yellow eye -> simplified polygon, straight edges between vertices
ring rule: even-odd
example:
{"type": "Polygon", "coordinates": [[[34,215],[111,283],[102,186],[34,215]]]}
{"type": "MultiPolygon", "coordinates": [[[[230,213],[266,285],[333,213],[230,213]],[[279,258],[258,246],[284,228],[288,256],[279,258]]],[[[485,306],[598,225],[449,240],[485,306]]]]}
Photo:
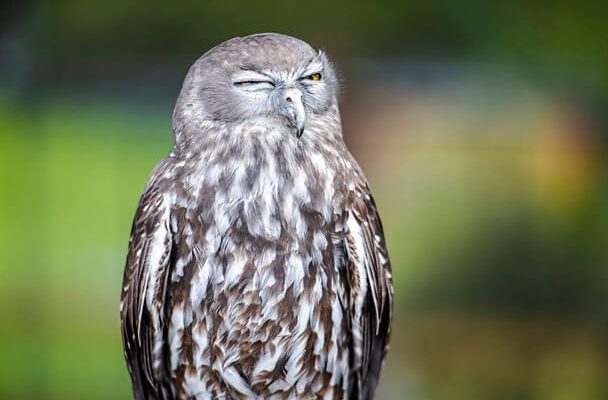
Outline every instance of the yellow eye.
{"type": "Polygon", "coordinates": [[[310,80],[317,81],[321,80],[321,74],[319,73],[315,73],[313,74],[308,77],[310,80]]]}

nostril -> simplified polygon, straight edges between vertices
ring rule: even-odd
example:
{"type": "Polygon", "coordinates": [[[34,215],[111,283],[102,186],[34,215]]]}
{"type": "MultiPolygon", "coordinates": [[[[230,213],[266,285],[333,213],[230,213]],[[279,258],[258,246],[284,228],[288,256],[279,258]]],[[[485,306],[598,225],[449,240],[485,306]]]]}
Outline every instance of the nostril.
{"type": "Polygon", "coordinates": [[[291,97],[287,97],[286,100],[288,103],[292,103],[293,101],[291,97]]]}

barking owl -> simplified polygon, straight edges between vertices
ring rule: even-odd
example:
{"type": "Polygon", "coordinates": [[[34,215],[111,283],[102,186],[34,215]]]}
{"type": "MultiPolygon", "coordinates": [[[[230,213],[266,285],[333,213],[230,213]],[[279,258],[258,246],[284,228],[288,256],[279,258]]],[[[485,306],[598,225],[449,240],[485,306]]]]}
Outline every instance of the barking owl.
{"type": "Polygon", "coordinates": [[[380,220],[363,173],[343,142],[337,98],[338,85],[334,69],[324,53],[295,38],[279,34],[259,34],[228,40],[204,54],[192,65],[184,81],[173,114],[173,149],[153,170],[135,214],[125,270],[121,302],[123,348],[137,399],[373,399],[388,340],[393,295],[390,268],[380,220]]]}

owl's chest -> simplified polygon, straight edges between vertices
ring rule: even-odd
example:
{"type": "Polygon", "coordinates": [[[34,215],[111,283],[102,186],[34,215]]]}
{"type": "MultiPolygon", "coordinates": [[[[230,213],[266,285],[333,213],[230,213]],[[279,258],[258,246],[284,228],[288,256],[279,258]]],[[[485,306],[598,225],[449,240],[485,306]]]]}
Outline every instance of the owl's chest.
{"type": "Polygon", "coordinates": [[[222,365],[223,377],[229,387],[239,387],[251,398],[268,398],[277,393],[293,393],[295,398],[303,398],[306,393],[333,393],[340,398],[349,377],[349,335],[344,306],[348,302],[343,274],[335,263],[332,235],[333,225],[315,213],[314,222],[304,222],[305,227],[301,233],[297,224],[287,225],[277,217],[278,226],[264,224],[249,226],[246,219],[238,219],[226,228],[216,222],[211,223],[204,236],[191,241],[195,250],[174,285],[177,290],[169,295],[179,299],[177,310],[185,309],[185,314],[172,314],[171,321],[177,321],[169,332],[177,332],[169,341],[174,344],[170,356],[191,351],[182,344],[192,342],[192,360],[177,362],[175,370],[179,371],[183,363],[215,394],[225,393],[222,385],[216,387],[216,376],[208,371],[216,365],[222,365]]]}
{"type": "Polygon", "coordinates": [[[316,226],[330,223],[336,214],[340,214],[340,207],[342,188],[338,187],[343,180],[337,179],[335,171],[324,157],[319,156],[296,163],[287,161],[287,157],[267,157],[253,160],[228,158],[225,162],[203,165],[179,182],[182,195],[182,205],[194,211],[207,227],[216,227],[221,234],[229,230],[237,230],[242,234],[247,232],[250,236],[272,241],[288,235],[301,238],[316,226]]]}
{"type": "Polygon", "coordinates": [[[301,295],[301,287],[308,285],[310,291],[314,285],[313,276],[329,273],[334,266],[332,236],[340,229],[341,207],[333,171],[320,161],[315,169],[306,163],[303,167],[289,169],[276,161],[262,162],[251,168],[246,162],[236,163],[214,164],[184,179],[184,185],[180,188],[174,225],[178,246],[179,258],[173,276],[177,281],[187,273],[187,266],[195,264],[209,273],[201,276],[209,281],[192,283],[204,287],[200,292],[204,294],[209,283],[218,285],[219,290],[249,287],[260,292],[263,300],[269,291],[279,296],[278,287],[288,288],[292,283],[295,296],[301,295]]]}
{"type": "MultiPolygon", "coordinates": [[[[297,169],[288,174],[280,174],[275,166],[264,164],[254,173],[243,168],[207,171],[208,175],[197,182],[188,201],[183,201],[175,226],[179,243],[175,253],[178,259],[172,274],[172,288],[169,295],[186,313],[184,332],[198,332],[190,339],[198,350],[191,362],[198,374],[216,363],[235,366],[230,376],[245,376],[250,390],[270,396],[273,391],[295,390],[291,385],[311,388],[314,382],[345,382],[348,371],[347,331],[343,306],[347,302],[343,275],[336,261],[333,237],[339,229],[339,209],[333,179],[313,169],[297,169]]],[[[177,328],[176,343],[184,347],[177,328]]],[[[176,318],[178,329],[182,318],[176,318]]]]}

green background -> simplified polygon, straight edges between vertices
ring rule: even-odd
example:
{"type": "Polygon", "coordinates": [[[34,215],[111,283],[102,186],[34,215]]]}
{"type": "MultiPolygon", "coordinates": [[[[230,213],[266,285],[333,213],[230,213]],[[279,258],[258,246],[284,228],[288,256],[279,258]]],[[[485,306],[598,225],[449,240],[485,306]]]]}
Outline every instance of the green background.
{"type": "Polygon", "coordinates": [[[606,159],[608,87],[608,2],[557,1],[535,3],[516,1],[495,4],[485,1],[355,2],[154,2],[65,0],[0,6],[0,399],[125,399],[130,397],[130,383],[121,351],[118,311],[122,273],[132,216],[149,171],[171,149],[171,110],[188,66],[208,48],[233,36],[270,30],[294,35],[326,50],[342,74],[341,104],[346,141],[366,172],[383,218],[394,271],[395,306],[392,344],[377,398],[388,399],[608,399],[608,180],[606,159]]]}

